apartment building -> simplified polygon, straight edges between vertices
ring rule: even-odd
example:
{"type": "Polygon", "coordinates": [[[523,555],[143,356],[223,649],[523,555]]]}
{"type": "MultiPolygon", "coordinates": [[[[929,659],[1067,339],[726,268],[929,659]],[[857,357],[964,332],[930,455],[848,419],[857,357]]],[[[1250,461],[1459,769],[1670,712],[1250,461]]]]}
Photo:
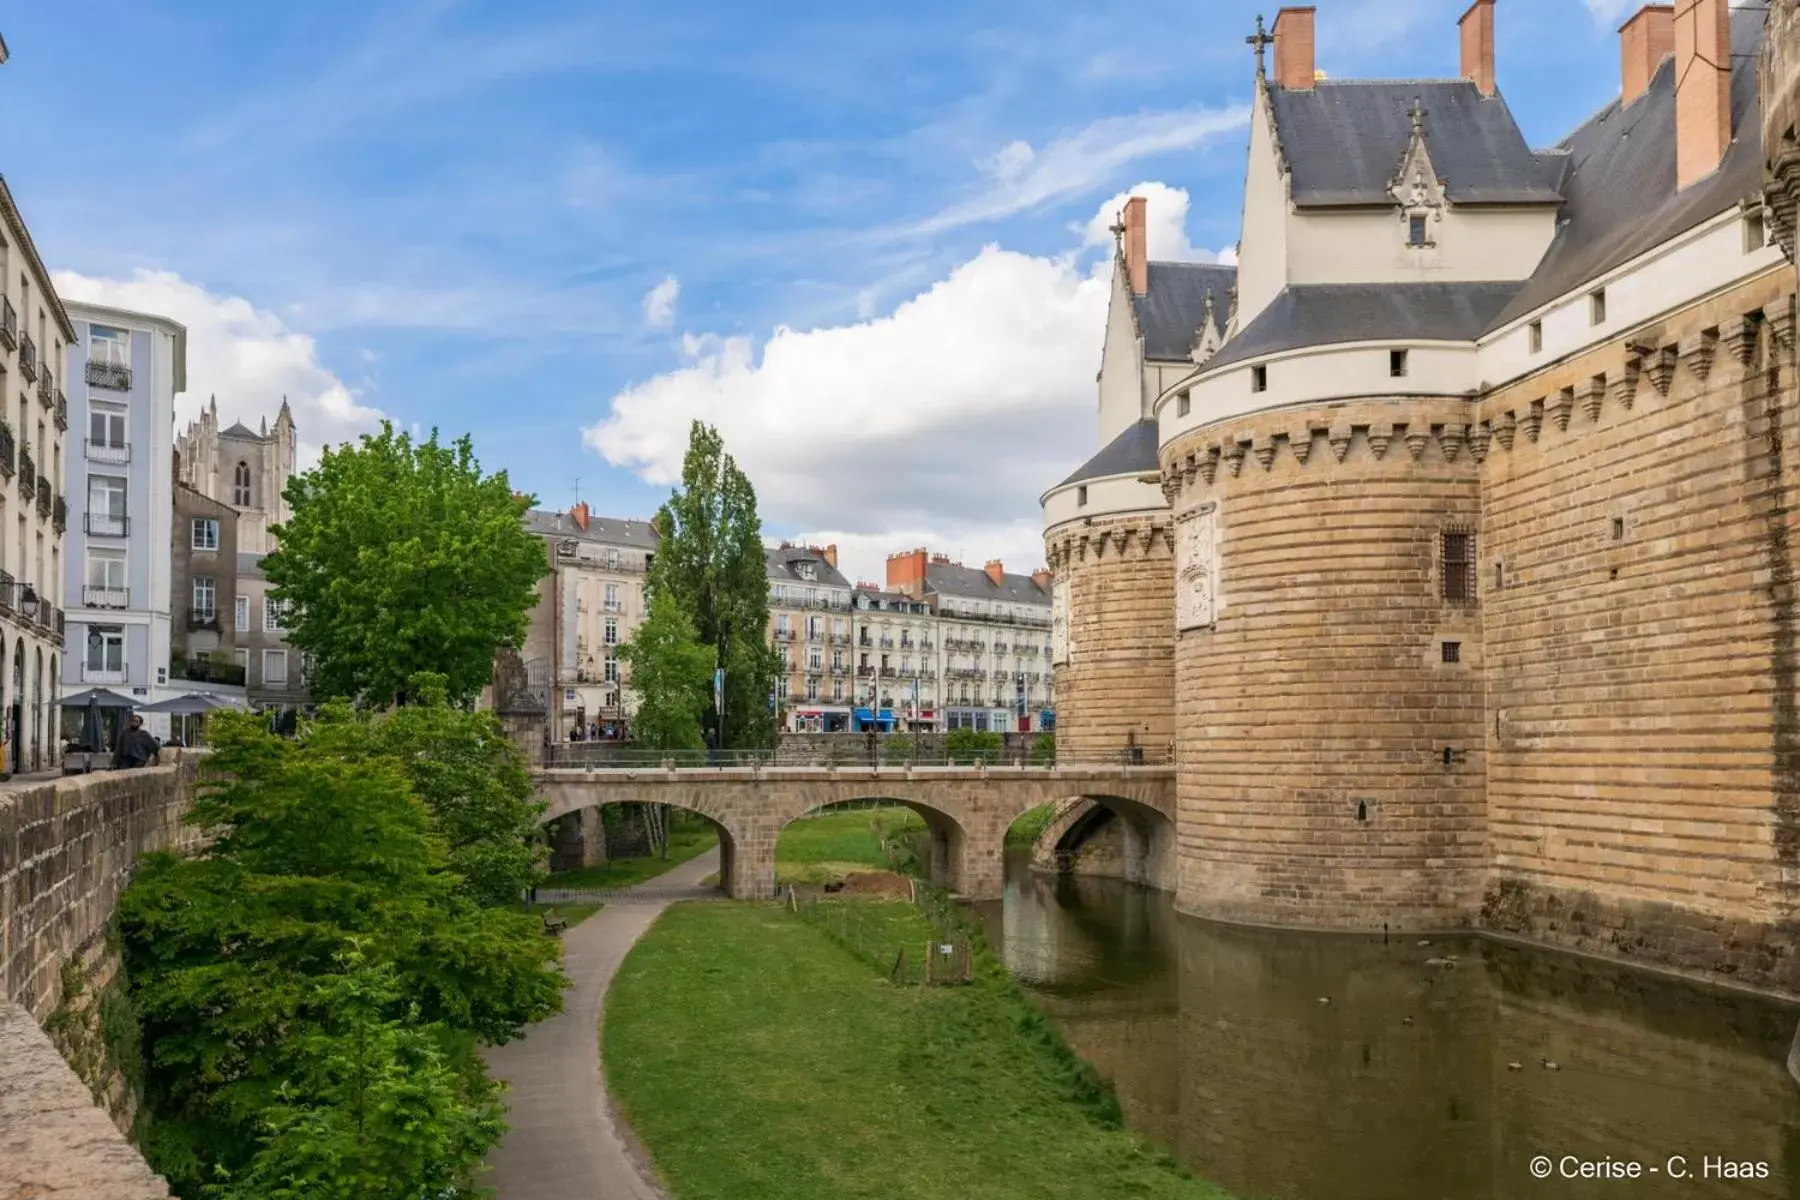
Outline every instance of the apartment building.
{"type": "Polygon", "coordinates": [[[1050,572],[1042,569],[1026,576],[1007,572],[1000,561],[989,561],[981,570],[965,567],[940,554],[917,549],[887,558],[888,589],[929,604],[936,613],[939,728],[1031,732],[1055,727],[1051,660],[1052,593],[1050,572]]]}
{"type": "Polygon", "coordinates": [[[938,631],[936,611],[928,600],[859,581],[854,592],[855,729],[888,731],[931,730],[938,727],[939,713],[938,631]]]}
{"type": "Polygon", "coordinates": [[[63,485],[69,408],[63,390],[66,348],[76,340],[75,328],[55,292],[6,181],[0,178],[0,635],[0,683],[4,696],[4,768],[8,773],[41,769],[53,762],[59,729],[56,708],[65,637],[62,543],[68,517],[63,485]]]}
{"type": "Polygon", "coordinates": [[[837,546],[812,547],[785,542],[765,551],[769,584],[770,638],[782,662],[775,699],[782,729],[827,732],[849,731],[853,726],[853,587],[837,568],[837,546]]]}
{"type": "Polygon", "coordinates": [[[175,396],[186,389],[187,330],[170,318],[72,302],[66,306],[75,334],[67,349],[68,409],[78,436],[65,466],[67,493],[82,503],[80,523],[68,540],[62,574],[69,603],[67,621],[77,652],[63,660],[59,684],[65,696],[97,685],[114,688],[145,704],[164,698],[171,676],[171,529],[173,517],[173,429],[175,396]]]}
{"type": "Polygon", "coordinates": [[[629,672],[617,653],[645,618],[645,580],[657,549],[658,535],[652,522],[596,516],[585,501],[564,512],[529,511],[524,519],[527,529],[545,540],[550,572],[540,581],[523,654],[526,678],[543,680],[553,737],[567,738],[576,727],[607,740],[627,737],[636,702],[629,688],[629,672]]]}

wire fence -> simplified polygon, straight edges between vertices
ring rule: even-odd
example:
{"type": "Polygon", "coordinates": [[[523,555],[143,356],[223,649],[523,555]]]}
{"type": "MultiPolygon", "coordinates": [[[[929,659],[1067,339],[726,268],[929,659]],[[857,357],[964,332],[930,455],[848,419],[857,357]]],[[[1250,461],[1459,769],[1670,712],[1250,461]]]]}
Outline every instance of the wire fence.
{"type": "Polygon", "coordinates": [[[789,887],[784,904],[803,920],[819,928],[873,967],[885,973],[892,982],[907,986],[950,986],[973,981],[975,949],[973,935],[955,912],[954,904],[938,890],[913,880],[911,904],[814,899],[802,899],[789,887]]]}

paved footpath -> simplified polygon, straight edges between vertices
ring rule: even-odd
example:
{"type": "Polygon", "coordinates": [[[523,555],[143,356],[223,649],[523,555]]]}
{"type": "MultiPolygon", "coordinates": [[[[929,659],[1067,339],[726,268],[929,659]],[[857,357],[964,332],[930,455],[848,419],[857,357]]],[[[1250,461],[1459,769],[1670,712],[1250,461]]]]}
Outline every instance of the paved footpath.
{"type": "Polygon", "coordinates": [[[497,1189],[499,1200],[663,1200],[664,1194],[640,1167],[617,1129],[600,1063],[599,1032],[607,987],[629,949],[669,905],[679,900],[718,895],[716,889],[700,887],[702,878],[719,870],[717,849],[616,896],[599,912],[563,935],[565,968],[572,981],[559,1014],[532,1027],[524,1038],[487,1051],[491,1073],[511,1085],[507,1100],[510,1132],[487,1158],[491,1171],[478,1182],[497,1189]]]}

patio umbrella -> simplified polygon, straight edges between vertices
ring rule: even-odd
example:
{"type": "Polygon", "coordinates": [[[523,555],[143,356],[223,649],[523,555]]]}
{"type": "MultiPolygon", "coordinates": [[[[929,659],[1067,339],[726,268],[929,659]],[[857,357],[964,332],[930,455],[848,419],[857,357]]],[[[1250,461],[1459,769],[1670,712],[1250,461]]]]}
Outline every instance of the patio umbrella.
{"type": "Polygon", "coordinates": [[[94,688],[62,699],[61,706],[65,708],[84,708],[81,732],[78,743],[81,749],[91,752],[103,752],[106,748],[101,713],[102,709],[127,710],[135,707],[130,700],[108,689],[94,688]]]}
{"type": "Polygon", "coordinates": [[[232,706],[226,702],[209,696],[208,695],[178,695],[165,700],[138,708],[138,712],[147,714],[154,713],[176,715],[197,715],[232,706]]]}

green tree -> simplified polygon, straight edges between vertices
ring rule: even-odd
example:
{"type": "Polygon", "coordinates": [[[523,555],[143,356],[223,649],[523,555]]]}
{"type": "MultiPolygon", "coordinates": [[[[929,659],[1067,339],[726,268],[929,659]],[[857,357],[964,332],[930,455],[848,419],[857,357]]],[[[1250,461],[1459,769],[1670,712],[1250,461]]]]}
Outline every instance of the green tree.
{"type": "Polygon", "coordinates": [[[682,484],[659,512],[660,543],[647,581],[650,592],[672,595],[693,622],[700,642],[715,649],[717,662],[726,669],[724,740],[718,738],[718,714],[709,704],[702,721],[712,743],[741,749],[772,746],[776,735],[776,719],[769,702],[779,671],[779,658],[768,642],[767,564],[753,488],[713,428],[695,420],[684,464],[682,484]]]}
{"type": "Polygon", "coordinates": [[[261,563],[278,599],[289,606],[288,639],[315,658],[314,691],[380,705],[405,698],[406,681],[417,671],[434,671],[445,677],[451,698],[465,703],[488,682],[495,649],[521,646],[537,580],[548,571],[543,546],[520,522],[530,500],[514,494],[504,472],[483,477],[468,437],[441,446],[435,433],[421,444],[385,423],[379,436],[364,435],[359,445],[326,450],[318,468],[292,478],[286,493],[293,519],[272,529],[281,547],[261,563]]]}
{"type": "Polygon", "coordinates": [[[710,704],[716,652],[712,645],[699,643],[693,624],[674,595],[665,589],[653,590],[645,620],[618,652],[629,668],[631,689],[640,699],[631,723],[637,740],[648,748],[667,751],[697,751],[706,748],[702,722],[710,704]]]}
{"type": "MultiPolygon", "coordinates": [[[[425,1032],[457,1082],[459,1144],[489,1124],[479,1113],[492,1097],[476,1052],[480,1044],[504,1042],[558,1008],[565,980],[556,964],[557,946],[528,914],[477,904],[462,892],[432,818],[394,756],[353,748],[355,725],[342,713],[292,740],[275,737],[253,715],[216,714],[203,785],[187,819],[214,836],[195,856],[147,855],[119,903],[118,920],[131,997],[143,1020],[146,1096],[153,1124],[145,1147],[153,1162],[185,1194],[247,1170],[295,1099],[295,1086],[319,1071],[319,1037],[349,1036],[355,1025],[338,984],[347,960],[392,973],[395,998],[381,1004],[381,1017],[425,1032]]],[[[300,1108],[330,1106],[328,1090],[313,1089],[300,1108]]]]}
{"type": "Polygon", "coordinates": [[[999,762],[1004,749],[1004,740],[1001,734],[988,731],[980,731],[966,727],[950,731],[945,738],[945,749],[948,760],[953,764],[966,765],[999,762]]]}

